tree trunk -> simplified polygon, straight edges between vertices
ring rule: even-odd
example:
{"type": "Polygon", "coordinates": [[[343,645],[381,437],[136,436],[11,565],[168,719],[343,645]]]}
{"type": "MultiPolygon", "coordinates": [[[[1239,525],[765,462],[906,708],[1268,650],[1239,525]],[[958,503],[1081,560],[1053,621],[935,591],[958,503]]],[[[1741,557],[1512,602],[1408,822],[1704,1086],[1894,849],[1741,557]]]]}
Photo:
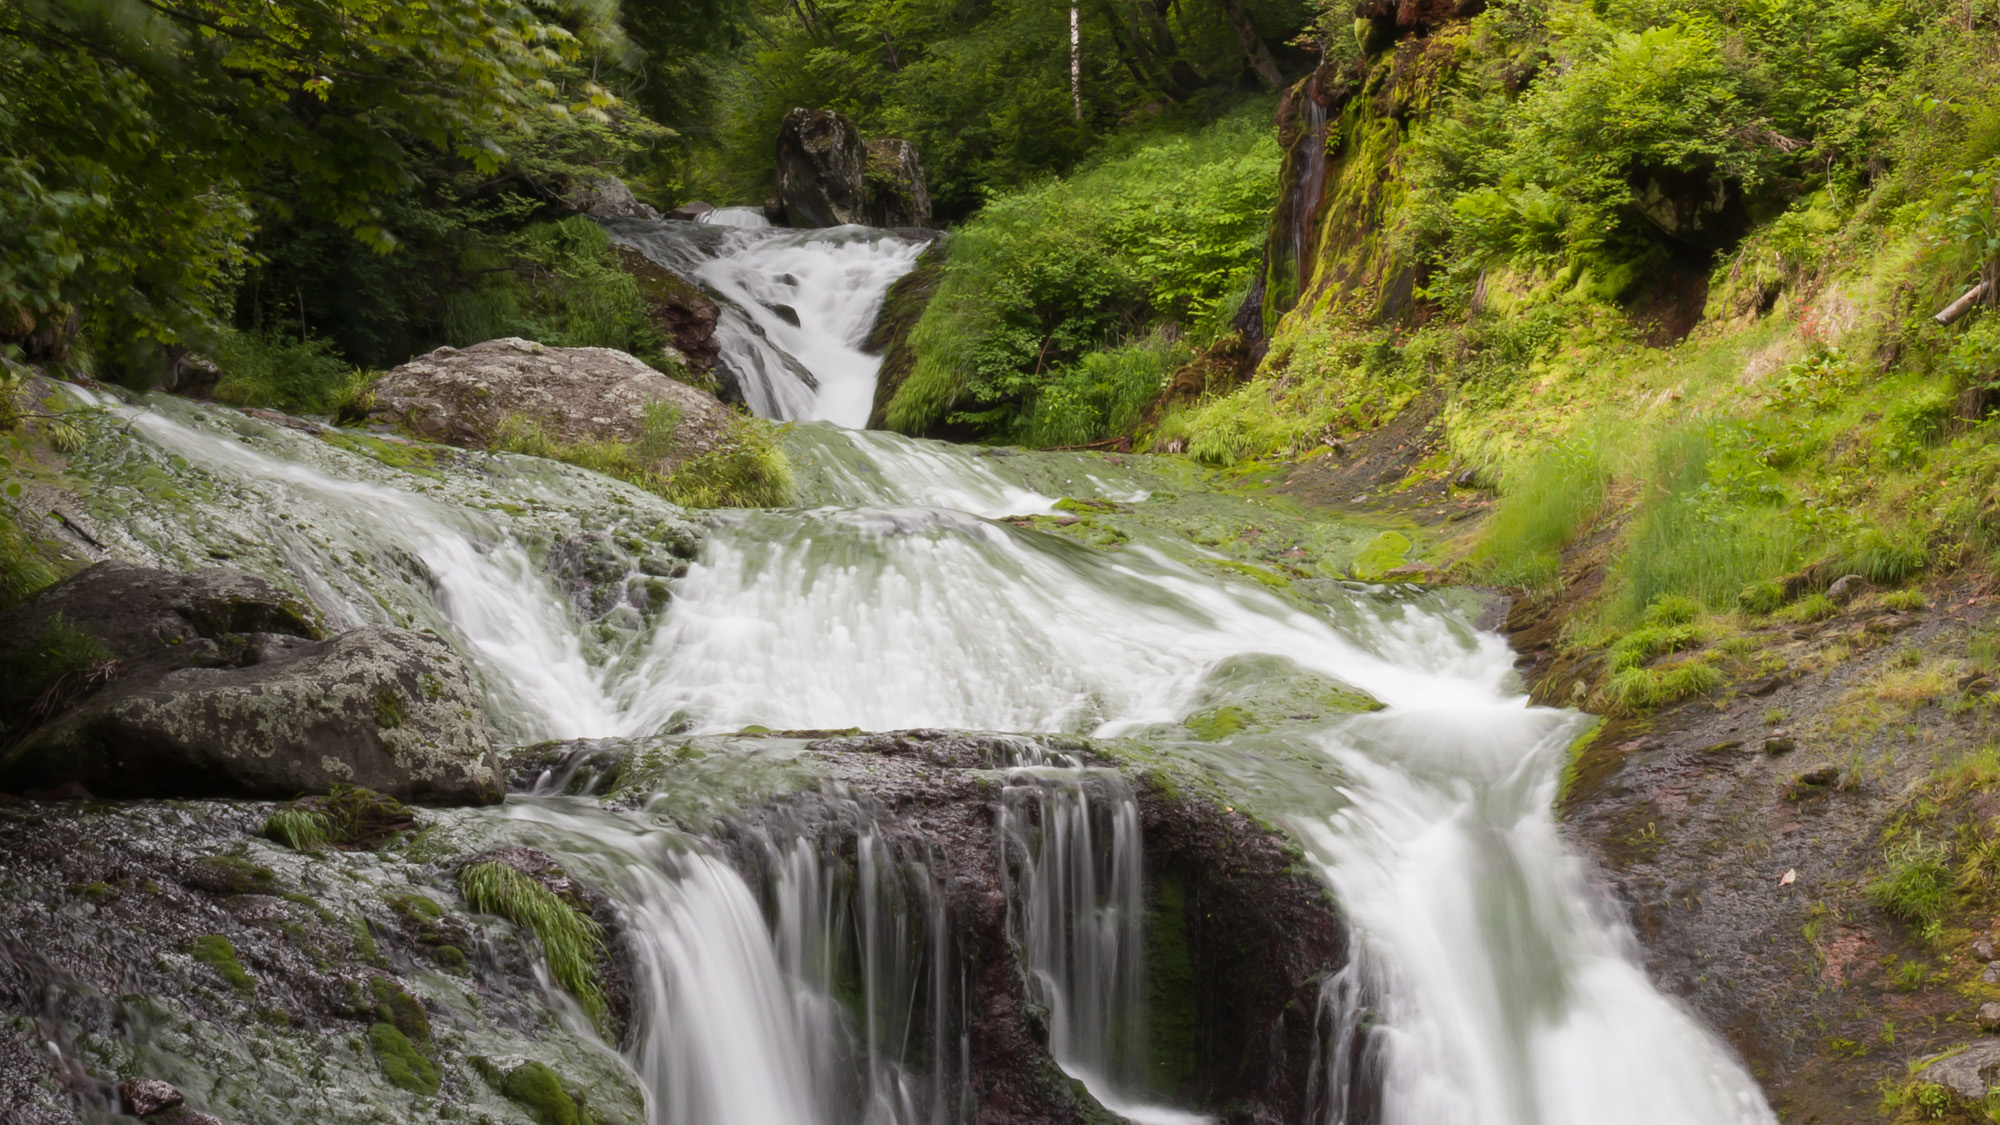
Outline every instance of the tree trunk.
{"type": "Polygon", "coordinates": [[[1078,7],[1073,3],[1069,9],[1070,31],[1070,77],[1074,119],[1080,123],[1083,119],[1083,110],[1081,98],[1081,70],[1080,17],[1078,7]]]}
{"type": "Polygon", "coordinates": [[[1283,78],[1274,58],[1239,0],[1223,0],[1225,10],[1238,38],[1248,64],[1266,90],[1277,90],[1283,83],[1283,78]]]}

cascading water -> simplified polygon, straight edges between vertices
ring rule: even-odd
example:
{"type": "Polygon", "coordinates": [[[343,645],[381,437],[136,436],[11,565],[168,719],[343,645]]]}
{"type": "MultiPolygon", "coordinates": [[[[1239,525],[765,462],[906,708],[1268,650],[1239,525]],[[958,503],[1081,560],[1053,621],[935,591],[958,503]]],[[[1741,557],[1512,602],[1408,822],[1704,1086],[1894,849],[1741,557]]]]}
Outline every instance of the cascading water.
{"type": "MultiPolygon", "coordinates": [[[[996,458],[878,435],[814,431],[806,444],[824,456],[811,511],[714,514],[702,534],[649,494],[579,471],[513,456],[462,454],[440,462],[339,431],[301,432],[210,407],[168,402],[112,408],[135,440],[73,470],[98,476],[104,542],[118,555],[191,567],[221,557],[291,581],[338,625],[384,622],[439,629],[476,664],[505,733],[530,738],[787,728],[932,726],[1147,736],[1171,727],[1255,661],[1370,692],[1387,709],[1263,734],[1330,763],[1338,785],[1286,781],[1281,806],[1351,916],[1352,967],[1330,986],[1324,1121],[1568,1125],[1611,1120],[1745,1125],[1772,1121],[1753,1082],[1715,1039],[1650,985],[1560,842],[1549,810],[1558,760],[1577,719],[1524,704],[1500,639],[1473,634],[1436,602],[1335,591],[1321,606],[1212,576],[1149,548],[1102,552],[982,517],[1048,510],[1054,498],[996,458]],[[169,495],[179,518],[139,517],[169,495]]],[[[863,809],[839,838],[769,831],[747,852],[572,797],[525,796],[499,814],[614,893],[639,954],[638,1026],[627,1052],[658,1125],[936,1125],[970,1120],[944,917],[917,855],[897,848],[863,809]]],[[[1022,956],[1053,1016],[1053,1051],[1106,1105],[1134,1122],[1199,1120],[1151,1103],[1136,1047],[1143,1025],[1142,851],[1129,800],[1042,763],[1009,774],[1004,828],[1022,873],[1013,901],[1022,956]]],[[[618,236],[738,297],[727,355],[760,413],[854,421],[874,369],[854,346],[889,280],[917,247],[880,231],[778,232],[664,224],[616,224],[618,236]]],[[[1266,756],[1249,734],[1163,746],[1240,783],[1266,756]]],[[[1079,456],[1061,492],[1139,502],[1147,486],[1079,456]]]]}
{"type": "Polygon", "coordinates": [[[913,267],[924,243],[886,231],[853,226],[804,231],[758,228],[730,217],[703,223],[621,220],[608,225],[614,238],[704,286],[717,297],[721,312],[715,329],[722,362],[748,406],[762,417],[786,420],[826,420],[857,428],[867,423],[880,359],[861,350],[890,284],[913,267]]]}
{"type": "Polygon", "coordinates": [[[1129,790],[1115,773],[1035,766],[1014,771],[1001,803],[1001,837],[1021,871],[1013,900],[1015,926],[1031,983],[1049,1012],[1051,1050],[1061,1067],[1084,1083],[1100,1104],[1137,1125],[1198,1125],[1211,1119],[1145,1103],[1146,1053],[1143,870],[1138,809],[1129,790]],[[1108,790],[1093,798],[1090,784],[1108,790]]]}

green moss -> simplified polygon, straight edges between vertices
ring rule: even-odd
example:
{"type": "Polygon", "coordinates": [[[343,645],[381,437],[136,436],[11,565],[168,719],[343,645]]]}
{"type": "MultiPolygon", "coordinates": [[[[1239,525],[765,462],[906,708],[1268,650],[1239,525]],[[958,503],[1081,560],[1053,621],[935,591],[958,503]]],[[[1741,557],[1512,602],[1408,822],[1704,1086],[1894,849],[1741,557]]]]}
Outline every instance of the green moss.
{"type": "Polygon", "coordinates": [[[378,1022],[369,1028],[368,1038],[384,1076],[396,1087],[421,1095],[433,1095],[439,1090],[442,1075],[437,1064],[423,1055],[403,1032],[389,1022],[378,1022]]]}
{"type": "Polygon", "coordinates": [[[491,444],[492,449],[557,460],[621,479],[682,505],[695,508],[779,507],[791,504],[797,489],[792,467],[782,447],[784,427],[747,415],[732,415],[715,447],[670,467],[671,433],[679,418],[670,403],[649,404],[640,440],[632,444],[612,439],[565,441],[540,420],[523,415],[505,417],[491,444]]]}
{"type": "Polygon", "coordinates": [[[590,1125],[590,1121],[564,1087],[558,1075],[544,1064],[530,1060],[508,1072],[500,1084],[500,1092],[510,1100],[522,1106],[538,1125],[590,1125]]]}
{"type": "Polygon", "coordinates": [[[194,959],[215,969],[232,988],[246,996],[255,992],[255,982],[237,959],[232,943],[226,937],[211,934],[199,937],[191,944],[190,953],[194,959]]]}
{"type": "Polygon", "coordinates": [[[1412,544],[1408,537],[1393,529],[1381,533],[1367,543],[1355,557],[1352,567],[1354,577],[1366,581],[1373,581],[1380,578],[1389,571],[1404,565],[1412,544]]]}
{"type": "Polygon", "coordinates": [[[499,915],[533,932],[541,942],[549,968],[558,983],[572,993],[592,1018],[601,1021],[606,1014],[598,966],[606,955],[601,928],[593,919],[525,874],[501,863],[469,864],[458,872],[458,886],[473,910],[499,915]]]}
{"type": "Polygon", "coordinates": [[[276,873],[270,868],[236,856],[215,855],[202,857],[192,864],[194,876],[201,886],[216,893],[237,894],[259,893],[271,889],[276,873]]]}
{"type": "Polygon", "coordinates": [[[1571,743],[1565,754],[1565,760],[1557,795],[1558,806],[1567,801],[1575,791],[1584,759],[1606,727],[1601,719],[1571,743]]]}
{"type": "Polygon", "coordinates": [[[1251,725],[1252,717],[1248,711],[1233,705],[1226,705],[1190,714],[1182,723],[1202,741],[1217,741],[1238,733],[1251,725]]]}
{"type": "Polygon", "coordinates": [[[420,1002],[387,976],[376,976],[370,986],[377,1020],[391,1025],[413,1043],[428,1044],[432,1037],[427,1015],[420,1002]]]}
{"type": "Polygon", "coordinates": [[[393,692],[385,690],[377,693],[374,702],[374,718],[378,728],[386,730],[397,729],[405,725],[407,718],[406,708],[400,697],[393,692]]]}
{"type": "Polygon", "coordinates": [[[438,447],[402,440],[389,440],[364,432],[327,427],[319,433],[322,440],[335,447],[367,457],[387,467],[426,476],[437,477],[440,458],[446,454],[438,447]]]}
{"type": "MultiPolygon", "coordinates": [[[[260,832],[266,837],[300,851],[311,851],[330,846],[374,849],[415,824],[415,812],[398,800],[362,787],[335,785],[327,795],[307,797],[272,812],[260,832]]],[[[377,720],[382,720],[382,702],[377,700],[377,720]]],[[[384,697],[395,702],[395,697],[384,692],[384,697]]]]}
{"type": "Polygon", "coordinates": [[[1156,900],[1147,915],[1146,938],[1147,1011],[1146,1022],[1150,1082],[1154,1091],[1165,1097],[1175,1097],[1197,1077],[1196,1039],[1198,1030],[1193,963],[1188,938],[1190,920],[1186,888],[1178,874],[1165,871],[1158,879],[1156,900]]]}

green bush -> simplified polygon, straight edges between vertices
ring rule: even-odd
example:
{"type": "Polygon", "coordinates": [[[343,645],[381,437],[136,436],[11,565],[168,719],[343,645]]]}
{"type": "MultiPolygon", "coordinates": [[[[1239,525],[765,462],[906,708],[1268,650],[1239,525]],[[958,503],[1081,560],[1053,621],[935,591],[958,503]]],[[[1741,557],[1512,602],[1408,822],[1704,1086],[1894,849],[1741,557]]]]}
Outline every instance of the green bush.
{"type": "Polygon", "coordinates": [[[924,433],[950,421],[992,438],[1105,431],[1114,413],[1137,414],[1122,401],[1138,387],[1142,365],[1160,358],[1126,355],[1086,365],[1090,353],[1111,350],[1156,324],[1214,325],[1225,301],[1240,295],[1262,252],[1280,155],[1267,123],[1269,105],[1260,101],[1190,136],[1156,136],[1103,158],[1073,175],[995,197],[954,237],[939,290],[912,331],[913,368],[886,411],[889,427],[907,433],[924,433]],[[1059,388],[1037,421],[1036,403],[1048,388],[1059,388]]]}
{"type": "Polygon", "coordinates": [[[0,609],[8,608],[57,580],[60,575],[41,555],[34,544],[12,519],[0,513],[0,609]]]}
{"type": "Polygon", "coordinates": [[[1133,430],[1148,406],[1156,399],[1175,370],[1191,356],[1191,349],[1178,341],[1157,334],[1134,344],[1088,353],[1038,390],[1019,434],[1022,443],[1032,447],[1076,446],[1133,430]]]}
{"type": "Polygon", "coordinates": [[[213,359],[222,373],[213,393],[218,400],[242,406],[265,407],[308,413],[333,413],[350,401],[365,381],[359,372],[337,355],[331,342],[317,337],[300,341],[278,340],[255,333],[231,330],[220,334],[213,348],[213,359]]]}
{"type": "Polygon", "coordinates": [[[1899,585],[1919,573],[1927,562],[1928,552],[1921,539],[1909,534],[1893,536],[1877,528],[1865,529],[1852,543],[1839,562],[1842,573],[1857,573],[1876,585],[1899,585]]]}

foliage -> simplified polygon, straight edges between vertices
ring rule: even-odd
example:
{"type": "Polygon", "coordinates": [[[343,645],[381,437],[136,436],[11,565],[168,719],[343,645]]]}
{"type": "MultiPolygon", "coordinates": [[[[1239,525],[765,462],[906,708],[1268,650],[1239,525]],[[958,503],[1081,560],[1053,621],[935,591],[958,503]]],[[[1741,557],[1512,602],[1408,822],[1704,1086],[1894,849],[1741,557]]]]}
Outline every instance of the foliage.
{"type": "Polygon", "coordinates": [[[504,418],[491,444],[493,449],[559,460],[630,482],[687,507],[780,507],[792,502],[796,481],[781,445],[782,427],[748,415],[733,414],[712,448],[677,462],[670,461],[680,414],[669,402],[647,403],[638,440],[630,444],[612,438],[565,441],[539,420],[519,415],[504,418]]]}
{"type": "Polygon", "coordinates": [[[331,826],[327,815],[316,810],[297,808],[280,808],[269,815],[261,828],[262,835],[297,851],[310,852],[321,850],[331,842],[331,826]]]}
{"type": "Polygon", "coordinates": [[[129,374],[145,366],[155,344],[173,344],[227,317],[234,284],[251,262],[246,240],[260,216],[307,216],[349,233],[377,251],[391,250],[399,241],[380,202],[411,184],[425,161],[455,160],[490,176],[503,166],[502,130],[526,131],[567,119],[605,116],[611,93],[570,64],[592,51],[617,57],[626,47],[604,4],[479,0],[444,7],[365,0],[309,0],[277,6],[238,0],[33,0],[0,9],[0,179],[6,186],[4,303],[40,320],[79,310],[102,363],[129,374]]]}
{"type": "Polygon", "coordinates": [[[1568,442],[1549,449],[1503,476],[1500,502],[1472,559],[1496,583],[1534,588],[1549,588],[1558,578],[1560,554],[1602,506],[1608,477],[1593,445],[1568,442]]]}
{"type": "Polygon", "coordinates": [[[35,592],[57,580],[59,573],[41,555],[31,540],[13,520],[4,514],[0,514],[0,609],[9,608],[35,592]]]}
{"type": "Polygon", "coordinates": [[[269,407],[305,413],[333,413],[352,400],[364,379],[334,353],[331,343],[323,339],[283,341],[248,332],[226,330],[218,335],[213,360],[222,373],[213,394],[220,401],[246,406],[269,407]]]}
{"type": "Polygon", "coordinates": [[[1157,398],[1176,368],[1190,358],[1193,351],[1182,341],[1157,333],[1137,342],[1105,350],[1089,352],[1057,373],[1056,377],[1040,389],[1020,430],[1021,443],[1035,447],[1079,446],[1134,429],[1147,407],[1157,398]]]}
{"type": "Polygon", "coordinates": [[[1921,830],[1914,830],[1908,835],[1888,845],[1883,852],[1883,872],[1879,879],[1869,884],[1867,894],[1872,903],[1889,915],[1919,928],[1927,939],[1935,939],[1941,928],[1953,879],[1948,865],[1949,847],[1944,842],[1926,841],[1921,830]]]}
{"type": "MultiPolygon", "coordinates": [[[[1257,102],[1189,136],[1147,137],[1084,168],[1071,178],[1052,180],[996,198],[954,237],[940,288],[913,330],[914,369],[886,410],[889,427],[907,433],[924,433],[947,421],[996,438],[1034,429],[1035,400],[1050,386],[1064,386],[1040,425],[1041,432],[1080,427],[1078,402],[1100,397],[1085,389],[1097,382],[1124,383],[1145,357],[1137,353],[1079,366],[1094,351],[1144,349],[1148,326],[1213,324],[1257,264],[1274,192],[1279,153],[1262,120],[1269,107],[1257,102]]],[[[1115,390],[1090,406],[1099,412],[1117,406],[1115,390]]]]}
{"type": "Polygon", "coordinates": [[[1724,681],[1723,674],[1707,662],[1696,658],[1654,668],[1632,667],[1616,673],[1609,680],[1608,693],[1614,707],[1626,713],[1641,712],[1718,689],[1724,681]]]}
{"type": "MultiPolygon", "coordinates": [[[[895,136],[910,139],[921,153],[933,199],[942,218],[960,219],[994,196],[1049,174],[1067,174],[1107,137],[1135,119],[1183,129],[1206,116],[1215,104],[1248,85],[1275,89],[1277,74],[1246,74],[1246,46],[1231,15],[1241,14],[1267,51],[1303,30],[1310,14],[1303,0],[1206,0],[1202,3],[1136,6],[1092,0],[1079,3],[1080,111],[1070,92],[1069,5],[1003,0],[968,7],[948,0],[812,0],[797,4],[759,0],[754,44],[714,72],[714,126],[696,139],[685,192],[721,201],[757,201],[769,190],[773,169],[772,143],[784,113],[795,106],[828,107],[854,116],[864,136],[895,136]]],[[[1307,56],[1275,49],[1294,74],[1311,66],[1307,56]]]]}
{"type": "Polygon", "coordinates": [[[550,971],[558,983],[572,994],[594,1020],[601,1020],[606,1013],[598,966],[606,955],[601,928],[595,921],[527,875],[501,863],[487,862],[466,865],[458,872],[458,886],[471,909],[503,917],[533,932],[541,942],[550,971]]]}

